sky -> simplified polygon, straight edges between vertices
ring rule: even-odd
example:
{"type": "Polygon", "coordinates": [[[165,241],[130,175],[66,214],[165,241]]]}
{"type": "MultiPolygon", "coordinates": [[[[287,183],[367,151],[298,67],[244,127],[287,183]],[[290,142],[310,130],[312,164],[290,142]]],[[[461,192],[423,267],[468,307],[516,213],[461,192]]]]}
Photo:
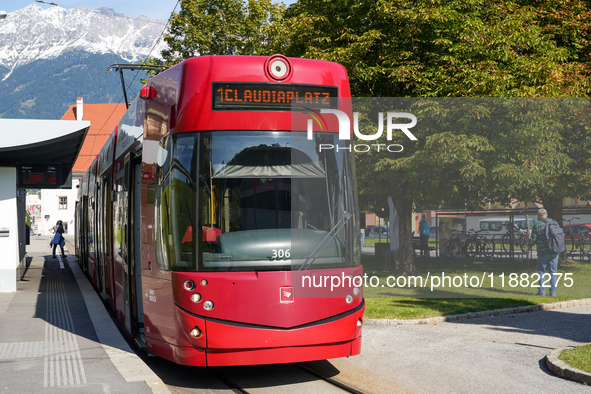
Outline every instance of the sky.
{"type": "MultiPolygon", "coordinates": [[[[46,0],[56,4],[61,7],[66,9],[82,7],[93,9],[101,6],[114,9],[115,11],[135,18],[141,15],[145,15],[151,19],[163,20],[167,20],[175,8],[178,0],[46,0]]],[[[54,7],[51,5],[38,3],[34,0],[0,0],[0,9],[9,13],[33,3],[37,4],[44,8],[54,7]]],[[[282,3],[289,4],[295,2],[295,0],[283,0],[282,3]]],[[[180,1],[176,11],[180,10],[180,1]]]]}
{"type": "MultiPolygon", "coordinates": [[[[67,9],[83,7],[93,9],[101,6],[114,9],[115,11],[135,18],[141,15],[145,15],[151,19],[163,20],[167,20],[173,11],[178,0],[82,0],[46,0],[49,2],[55,3],[62,8],[67,9]]],[[[35,3],[39,5],[45,9],[54,6],[49,4],[38,3],[34,0],[0,0],[0,9],[8,13],[35,3]]],[[[176,11],[180,10],[180,1],[176,11]]]]}

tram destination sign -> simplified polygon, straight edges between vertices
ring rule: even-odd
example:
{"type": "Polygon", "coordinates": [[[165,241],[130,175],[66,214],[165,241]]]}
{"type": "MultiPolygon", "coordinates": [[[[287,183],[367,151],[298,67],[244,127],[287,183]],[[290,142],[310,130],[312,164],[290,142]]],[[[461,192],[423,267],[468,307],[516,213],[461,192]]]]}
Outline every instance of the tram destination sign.
{"type": "Polygon", "coordinates": [[[212,110],[260,110],[291,111],[293,108],[292,104],[299,104],[303,107],[312,108],[330,108],[337,109],[338,88],[334,86],[294,84],[264,83],[230,82],[212,82],[212,110]]]}
{"type": "Polygon", "coordinates": [[[20,164],[18,168],[18,187],[26,189],[40,189],[38,188],[53,189],[67,187],[69,181],[71,188],[70,168],[65,168],[60,164],[42,164],[36,163],[34,164],[20,164]],[[66,179],[63,178],[65,174],[66,179]]]}

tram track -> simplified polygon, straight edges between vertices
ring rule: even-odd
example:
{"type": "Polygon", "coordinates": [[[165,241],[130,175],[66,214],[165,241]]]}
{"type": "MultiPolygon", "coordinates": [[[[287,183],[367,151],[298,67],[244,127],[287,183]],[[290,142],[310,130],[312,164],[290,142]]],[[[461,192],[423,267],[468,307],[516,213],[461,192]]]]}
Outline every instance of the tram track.
{"type": "Polygon", "coordinates": [[[365,394],[367,393],[336,379],[331,378],[322,372],[302,363],[281,365],[277,371],[277,366],[245,367],[241,367],[228,369],[224,368],[209,368],[208,371],[211,376],[216,379],[234,393],[239,394],[253,394],[268,393],[270,388],[276,393],[304,392],[337,393],[365,394]],[[277,373],[268,373],[265,368],[275,368],[277,373]],[[248,377],[243,376],[245,371],[248,377]],[[266,379],[260,380],[265,375],[266,379]],[[289,369],[293,369],[290,374],[289,369]]]}
{"type": "Polygon", "coordinates": [[[361,391],[335,379],[325,376],[320,372],[304,364],[299,363],[294,365],[298,366],[297,367],[317,377],[318,378],[323,380],[349,393],[354,394],[366,394],[365,392],[361,391]]]}
{"type": "Polygon", "coordinates": [[[249,394],[249,392],[242,388],[234,382],[218,373],[218,372],[212,369],[211,368],[208,372],[215,378],[225,385],[233,392],[237,394],[249,394]]]}

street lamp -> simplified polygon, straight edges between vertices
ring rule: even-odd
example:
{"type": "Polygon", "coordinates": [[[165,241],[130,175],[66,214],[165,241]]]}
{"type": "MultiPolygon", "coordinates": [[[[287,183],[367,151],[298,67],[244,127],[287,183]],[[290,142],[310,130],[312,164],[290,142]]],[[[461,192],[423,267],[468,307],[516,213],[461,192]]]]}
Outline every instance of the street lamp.
{"type": "Polygon", "coordinates": [[[7,16],[7,15],[6,11],[0,11],[0,20],[2,20],[6,18],[7,16]]]}

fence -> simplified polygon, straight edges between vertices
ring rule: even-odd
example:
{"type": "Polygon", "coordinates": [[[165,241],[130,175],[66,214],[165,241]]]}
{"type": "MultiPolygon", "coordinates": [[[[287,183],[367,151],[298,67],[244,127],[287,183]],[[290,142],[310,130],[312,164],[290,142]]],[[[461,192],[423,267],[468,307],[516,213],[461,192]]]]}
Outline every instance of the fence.
{"type": "MultiPolygon", "coordinates": [[[[531,259],[537,257],[535,247],[531,250],[528,245],[531,229],[537,218],[537,207],[527,209],[474,211],[436,211],[436,248],[438,257],[493,260],[498,259],[518,260],[531,259]]],[[[563,219],[563,225],[571,224],[572,232],[565,230],[568,258],[582,260],[591,259],[591,208],[563,208],[563,218],[552,218],[559,221],[563,219]],[[590,223],[589,227],[583,226],[575,226],[590,223]]]]}

